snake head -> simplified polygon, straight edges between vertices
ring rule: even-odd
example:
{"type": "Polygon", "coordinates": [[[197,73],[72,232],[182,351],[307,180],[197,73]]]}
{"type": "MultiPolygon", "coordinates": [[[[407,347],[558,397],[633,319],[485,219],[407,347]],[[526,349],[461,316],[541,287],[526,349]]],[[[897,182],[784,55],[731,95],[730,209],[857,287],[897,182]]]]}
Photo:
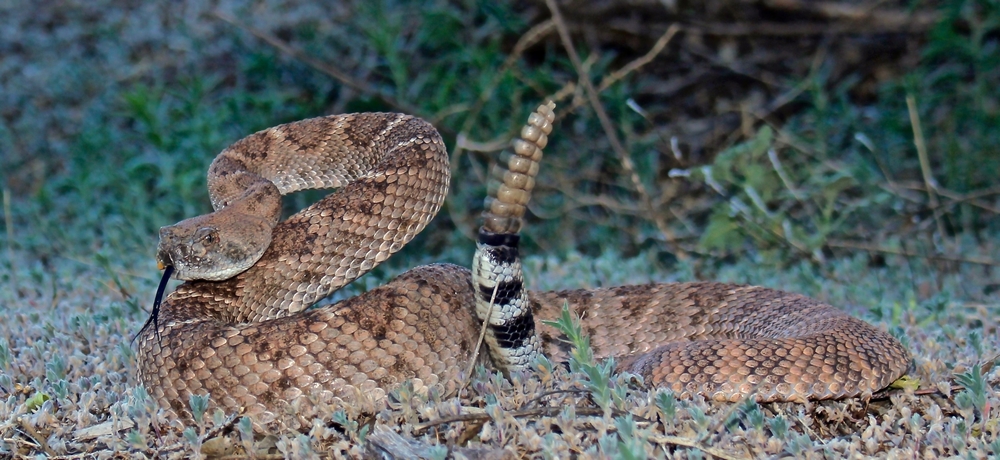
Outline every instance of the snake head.
{"type": "Polygon", "coordinates": [[[257,262],[270,244],[273,225],[265,219],[236,212],[228,207],[212,213],[187,219],[174,225],[162,227],[159,233],[159,242],[156,256],[159,267],[173,266],[176,279],[187,280],[205,280],[218,281],[230,278],[248,269],[257,262]]]}

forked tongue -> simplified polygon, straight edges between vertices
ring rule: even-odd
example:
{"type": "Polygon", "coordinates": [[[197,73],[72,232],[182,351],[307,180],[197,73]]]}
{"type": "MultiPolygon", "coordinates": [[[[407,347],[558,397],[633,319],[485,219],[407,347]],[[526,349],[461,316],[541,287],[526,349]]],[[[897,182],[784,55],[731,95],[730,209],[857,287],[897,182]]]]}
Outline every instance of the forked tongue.
{"type": "Polygon", "coordinates": [[[164,271],[155,295],[153,307],[150,316],[144,324],[138,333],[134,336],[130,342],[130,346],[140,334],[151,324],[153,325],[155,334],[158,341],[160,340],[158,322],[158,316],[161,303],[166,287],[174,271],[174,267],[171,265],[167,265],[163,267],[164,271]]]}

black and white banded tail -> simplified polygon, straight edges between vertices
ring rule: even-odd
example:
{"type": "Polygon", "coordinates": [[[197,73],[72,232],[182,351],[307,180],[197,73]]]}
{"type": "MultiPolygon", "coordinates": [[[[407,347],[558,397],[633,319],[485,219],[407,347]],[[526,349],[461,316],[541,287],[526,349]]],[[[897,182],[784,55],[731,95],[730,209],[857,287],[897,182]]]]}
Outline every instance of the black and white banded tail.
{"type": "Polygon", "coordinates": [[[488,323],[485,338],[495,365],[506,374],[515,371],[527,370],[541,351],[541,341],[536,334],[527,292],[523,285],[522,267],[518,252],[519,233],[527,204],[534,186],[542,151],[547,143],[547,135],[551,132],[555,105],[552,101],[541,105],[529,116],[528,121],[513,144],[514,154],[506,156],[494,169],[483,215],[483,222],[478,234],[477,249],[473,264],[473,280],[477,287],[476,310],[479,319],[488,323]]]}

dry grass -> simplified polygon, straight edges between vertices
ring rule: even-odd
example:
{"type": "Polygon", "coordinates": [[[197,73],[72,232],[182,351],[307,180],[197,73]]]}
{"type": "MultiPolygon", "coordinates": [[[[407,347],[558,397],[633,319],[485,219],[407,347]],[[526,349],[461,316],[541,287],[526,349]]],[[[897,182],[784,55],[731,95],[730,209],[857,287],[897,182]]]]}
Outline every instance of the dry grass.
{"type": "MultiPolygon", "coordinates": [[[[149,292],[153,280],[128,278],[119,286],[100,268],[46,270],[22,259],[15,277],[30,288],[17,297],[6,289],[0,299],[6,310],[0,330],[0,387],[7,395],[0,409],[3,453],[22,458],[44,453],[51,458],[108,457],[189,457],[201,453],[224,456],[258,452],[259,458],[356,456],[381,445],[398,455],[413,451],[432,459],[451,448],[465,455],[567,457],[600,457],[625,453],[672,458],[756,458],[788,455],[812,458],[985,456],[996,449],[1000,435],[996,370],[985,370],[985,407],[970,402],[952,376],[992,357],[1000,347],[996,336],[998,305],[954,302],[913,304],[908,285],[941,282],[947,290],[968,289],[986,280],[973,268],[948,277],[893,257],[886,268],[871,270],[863,259],[834,262],[828,280],[816,279],[806,266],[772,275],[744,263],[714,274],[724,280],[783,286],[853,308],[853,312],[900,333],[916,359],[910,378],[919,381],[919,390],[892,390],[869,399],[804,404],[721,404],[701,400],[675,401],[672,412],[664,394],[635,387],[618,377],[610,385],[622,394],[607,414],[601,410],[580,376],[558,368],[509,381],[478,371],[464,397],[414,394],[405,387],[394,392],[389,402],[364,412],[348,407],[339,413],[330,408],[301,407],[292,421],[254,433],[237,418],[209,412],[201,423],[187,428],[160,415],[134,379],[135,358],[127,340],[146,316],[134,306],[131,292],[149,292]],[[386,430],[400,434],[407,444],[389,435],[386,430]]],[[[624,259],[610,255],[602,258],[528,259],[527,267],[536,287],[565,286],[567,278],[582,286],[665,280],[664,276],[649,273],[650,258],[624,259]]],[[[689,279],[692,274],[682,267],[676,279],[689,279]]]]}

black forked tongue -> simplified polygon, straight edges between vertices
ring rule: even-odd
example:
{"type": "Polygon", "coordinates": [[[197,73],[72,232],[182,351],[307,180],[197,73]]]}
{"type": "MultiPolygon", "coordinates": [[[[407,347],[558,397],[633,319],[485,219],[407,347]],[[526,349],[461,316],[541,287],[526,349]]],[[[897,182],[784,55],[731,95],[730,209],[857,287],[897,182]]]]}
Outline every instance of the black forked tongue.
{"type": "Polygon", "coordinates": [[[165,289],[174,270],[173,265],[167,265],[164,270],[164,272],[155,295],[153,307],[150,316],[146,321],[138,333],[131,339],[130,346],[140,334],[141,335],[151,323],[154,328],[154,333],[159,344],[160,340],[158,321],[158,316],[161,303],[165,289]]]}

